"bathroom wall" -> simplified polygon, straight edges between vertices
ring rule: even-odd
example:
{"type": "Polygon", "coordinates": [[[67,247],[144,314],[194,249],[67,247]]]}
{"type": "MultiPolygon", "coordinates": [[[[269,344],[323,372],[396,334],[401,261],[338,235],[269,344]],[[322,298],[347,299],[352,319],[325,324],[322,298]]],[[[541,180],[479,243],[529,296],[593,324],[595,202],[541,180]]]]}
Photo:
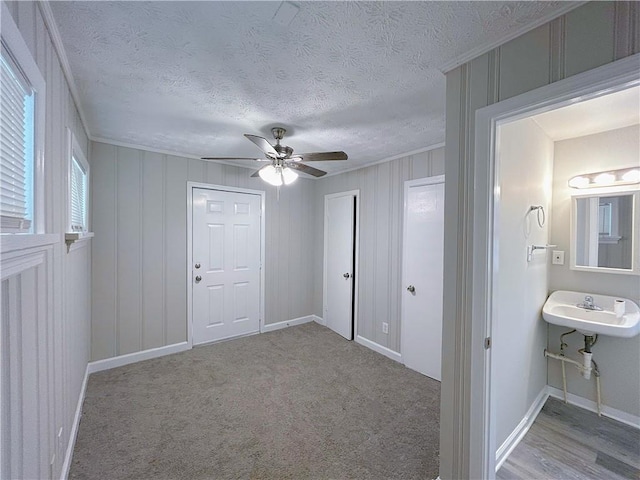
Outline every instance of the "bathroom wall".
{"type": "Polygon", "coordinates": [[[498,171],[500,182],[500,200],[496,210],[499,252],[494,300],[492,332],[493,354],[492,388],[496,411],[496,448],[500,447],[521,421],[545,388],[547,381],[547,366],[543,354],[547,341],[547,326],[539,315],[547,295],[547,283],[550,252],[539,250],[533,253],[531,261],[527,262],[527,245],[547,245],[549,237],[549,213],[551,202],[551,180],[553,160],[553,142],[531,118],[499,126],[497,151],[498,171]],[[532,205],[543,205],[547,218],[542,227],[537,224],[537,212],[528,211],[532,205]]]}
{"type": "MultiPolygon", "coordinates": [[[[553,193],[551,235],[551,242],[558,245],[557,249],[565,251],[565,265],[550,265],[549,286],[551,291],[560,289],[589,292],[624,297],[640,303],[640,276],[575,271],[569,268],[570,243],[571,194],[576,191],[568,187],[568,179],[578,174],[640,165],[640,124],[587,136],[556,142],[554,153],[553,193]]],[[[605,405],[639,417],[640,415],[640,336],[628,339],[600,336],[593,350],[593,359],[597,362],[601,372],[602,400],[605,405]]],[[[568,392],[593,401],[596,400],[595,380],[584,380],[574,368],[567,368],[568,392]]],[[[562,388],[561,368],[559,362],[548,360],[548,384],[554,387],[562,388]]],[[[569,329],[549,326],[549,347],[551,351],[559,352],[559,335],[569,329]]],[[[566,338],[570,354],[575,357],[577,348],[583,348],[583,335],[574,334],[566,338]]]]}
{"type": "Polygon", "coordinates": [[[276,197],[276,189],[257,178],[251,178],[249,169],[101,143],[92,142],[93,225],[94,229],[92,309],[92,361],[183,342],[187,340],[187,181],[191,181],[266,191],[265,222],[266,247],[265,272],[265,325],[310,315],[313,304],[313,249],[313,202],[314,180],[299,178],[294,184],[281,189],[279,201],[276,197]]]}
{"type": "Polygon", "coordinates": [[[324,195],[358,189],[360,190],[360,249],[358,307],[358,335],[396,352],[400,352],[401,327],[400,322],[403,214],[404,196],[404,181],[444,174],[444,148],[440,147],[431,150],[345,173],[322,178],[315,182],[314,218],[315,226],[315,253],[314,314],[322,317],[324,214],[324,195]],[[382,322],[390,324],[388,334],[382,332],[382,322]]]}

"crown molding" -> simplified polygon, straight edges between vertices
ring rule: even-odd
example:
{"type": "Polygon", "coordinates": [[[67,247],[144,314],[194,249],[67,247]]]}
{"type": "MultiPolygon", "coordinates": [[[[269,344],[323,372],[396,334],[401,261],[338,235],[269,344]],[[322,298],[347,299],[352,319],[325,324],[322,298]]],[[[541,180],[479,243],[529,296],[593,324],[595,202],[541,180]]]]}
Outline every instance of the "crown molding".
{"type": "MultiPolygon", "coordinates": [[[[94,142],[155,153],[182,158],[199,160],[252,170],[256,170],[256,165],[252,164],[245,166],[222,160],[204,160],[200,157],[186,153],[160,149],[142,145],[124,142],[106,138],[89,136],[89,140],[94,142]]],[[[350,172],[399,159],[444,147],[444,142],[389,157],[383,159],[344,170],[327,173],[323,178],[350,172]]],[[[318,178],[310,178],[314,181],[318,178]]]]}
{"type": "Polygon", "coordinates": [[[383,159],[347,169],[329,173],[321,178],[325,178],[358,170],[389,162],[410,156],[434,150],[441,148],[445,146],[445,142],[441,142],[436,144],[411,151],[387,157],[383,159]]]}
{"type": "Polygon", "coordinates": [[[94,142],[107,144],[127,148],[165,155],[182,158],[199,160],[213,163],[217,163],[245,169],[253,170],[257,169],[255,164],[249,164],[246,166],[236,164],[229,161],[219,160],[203,160],[202,158],[192,154],[182,152],[160,149],[144,145],[118,141],[112,139],[100,137],[90,136],[89,139],[94,142]]]}
{"type": "Polygon", "coordinates": [[[43,0],[38,0],[37,4],[39,8],[53,45],[56,52],[69,89],[79,115],[82,124],[88,137],[92,137],[90,133],[78,91],[66,53],[59,30],[52,11],[49,5],[49,1],[43,0]]]}
{"type": "Polygon", "coordinates": [[[513,32],[503,36],[491,43],[479,45],[447,62],[437,67],[442,73],[446,74],[457,67],[470,61],[510,41],[553,20],[587,3],[587,1],[579,1],[575,2],[566,2],[561,8],[542,17],[531,23],[524,25],[513,32]]]}

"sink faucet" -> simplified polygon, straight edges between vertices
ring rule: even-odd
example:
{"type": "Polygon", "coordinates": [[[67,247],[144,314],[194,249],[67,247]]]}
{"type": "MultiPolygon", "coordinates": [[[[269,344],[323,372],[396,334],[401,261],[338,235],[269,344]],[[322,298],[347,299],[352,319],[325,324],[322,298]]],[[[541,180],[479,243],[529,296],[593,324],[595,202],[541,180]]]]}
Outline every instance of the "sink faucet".
{"type": "Polygon", "coordinates": [[[586,309],[587,310],[601,311],[604,309],[594,304],[593,297],[590,295],[586,295],[583,303],[580,303],[576,305],[577,307],[586,309]]]}

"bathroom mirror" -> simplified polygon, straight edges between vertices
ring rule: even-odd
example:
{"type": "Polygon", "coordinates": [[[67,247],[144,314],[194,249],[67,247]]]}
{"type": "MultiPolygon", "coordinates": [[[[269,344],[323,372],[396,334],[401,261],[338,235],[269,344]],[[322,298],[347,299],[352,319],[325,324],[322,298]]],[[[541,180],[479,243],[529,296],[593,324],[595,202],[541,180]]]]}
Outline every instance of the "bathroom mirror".
{"type": "Polygon", "coordinates": [[[613,273],[640,274],[638,254],[639,230],[640,223],[639,214],[639,191],[623,191],[586,195],[577,195],[572,197],[571,268],[575,270],[594,271],[613,273]]]}

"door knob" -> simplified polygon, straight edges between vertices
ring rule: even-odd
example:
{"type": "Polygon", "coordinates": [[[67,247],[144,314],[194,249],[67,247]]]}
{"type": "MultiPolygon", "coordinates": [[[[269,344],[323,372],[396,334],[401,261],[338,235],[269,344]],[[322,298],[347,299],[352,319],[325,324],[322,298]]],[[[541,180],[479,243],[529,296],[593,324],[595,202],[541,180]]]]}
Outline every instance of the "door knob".
{"type": "Polygon", "coordinates": [[[196,263],[195,266],[196,269],[200,269],[201,268],[201,264],[200,263],[196,263]]]}
{"type": "Polygon", "coordinates": [[[195,277],[195,281],[198,282],[200,282],[202,279],[203,278],[199,275],[195,277]]]}
{"type": "Polygon", "coordinates": [[[407,290],[411,293],[415,293],[415,287],[413,285],[409,285],[407,288],[407,290]]]}
{"type": "Polygon", "coordinates": [[[347,279],[350,278],[350,274],[347,272],[348,273],[344,273],[343,276],[343,277],[347,279]]]}

